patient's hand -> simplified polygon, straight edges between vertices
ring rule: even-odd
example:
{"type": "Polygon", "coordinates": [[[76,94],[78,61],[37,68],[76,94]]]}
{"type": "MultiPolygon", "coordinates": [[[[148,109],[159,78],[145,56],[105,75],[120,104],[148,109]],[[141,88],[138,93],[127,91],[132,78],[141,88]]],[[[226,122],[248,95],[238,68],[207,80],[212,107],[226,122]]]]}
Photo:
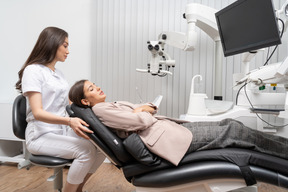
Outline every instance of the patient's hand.
{"type": "Polygon", "coordinates": [[[133,112],[135,113],[140,112],[148,112],[152,114],[154,114],[155,110],[153,107],[146,105],[145,105],[135,108],[133,112]]]}
{"type": "Polygon", "coordinates": [[[71,118],[70,121],[70,126],[78,136],[82,137],[86,139],[90,139],[89,138],[85,133],[85,132],[88,133],[93,133],[93,131],[87,128],[89,126],[86,122],[81,119],[76,117],[77,118],[71,118]]]}

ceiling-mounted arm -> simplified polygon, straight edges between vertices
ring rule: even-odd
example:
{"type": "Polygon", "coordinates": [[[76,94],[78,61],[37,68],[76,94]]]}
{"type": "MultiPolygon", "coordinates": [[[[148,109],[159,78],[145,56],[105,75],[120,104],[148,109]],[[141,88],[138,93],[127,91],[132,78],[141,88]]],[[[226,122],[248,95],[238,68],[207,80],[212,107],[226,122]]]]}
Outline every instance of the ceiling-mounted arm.
{"type": "MultiPolygon", "coordinates": [[[[279,10],[276,11],[276,14],[277,18],[281,18],[282,17],[284,24],[284,31],[285,33],[288,25],[288,0],[286,0],[286,1],[279,10]]],[[[281,25],[279,25],[280,30],[282,30],[281,27],[281,25]]]]}
{"type": "Polygon", "coordinates": [[[188,5],[187,4],[185,13],[184,18],[186,18],[188,24],[187,33],[188,34],[190,33],[189,32],[193,30],[195,31],[195,26],[197,26],[215,41],[219,41],[220,39],[218,31],[217,22],[216,24],[215,14],[217,11],[216,9],[200,4],[193,3],[188,5]]]}
{"type": "Polygon", "coordinates": [[[187,30],[186,34],[181,32],[172,32],[168,31],[166,32],[162,32],[158,37],[158,41],[148,41],[148,48],[152,55],[150,62],[148,65],[148,69],[136,69],[137,71],[142,72],[147,72],[153,75],[165,76],[167,74],[172,74],[168,69],[175,66],[175,60],[172,60],[168,54],[164,52],[164,48],[165,44],[178,48],[185,51],[193,51],[197,44],[197,37],[196,26],[198,27],[210,36],[215,42],[220,40],[216,21],[215,14],[217,10],[200,4],[193,3],[187,5],[185,12],[184,17],[187,21],[187,30]]]}

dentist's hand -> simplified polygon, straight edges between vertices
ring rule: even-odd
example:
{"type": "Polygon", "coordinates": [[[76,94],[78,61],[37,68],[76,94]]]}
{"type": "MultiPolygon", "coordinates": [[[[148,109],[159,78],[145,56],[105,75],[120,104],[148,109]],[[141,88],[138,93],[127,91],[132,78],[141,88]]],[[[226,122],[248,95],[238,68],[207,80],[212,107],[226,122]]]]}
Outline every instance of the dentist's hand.
{"type": "Polygon", "coordinates": [[[75,117],[76,118],[70,118],[70,123],[69,125],[74,131],[77,135],[86,139],[90,139],[89,138],[85,133],[85,132],[88,133],[92,133],[94,132],[86,127],[90,127],[89,126],[86,122],[79,118],[75,117]]]}

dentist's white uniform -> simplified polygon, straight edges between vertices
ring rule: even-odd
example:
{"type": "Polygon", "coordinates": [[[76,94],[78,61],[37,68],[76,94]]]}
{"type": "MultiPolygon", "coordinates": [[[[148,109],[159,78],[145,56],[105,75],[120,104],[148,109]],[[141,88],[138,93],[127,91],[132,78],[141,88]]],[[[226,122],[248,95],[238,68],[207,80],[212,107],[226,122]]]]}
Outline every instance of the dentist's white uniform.
{"type": "MultiPolygon", "coordinates": [[[[33,115],[29,103],[28,98],[26,98],[27,104],[27,119],[28,124],[26,130],[26,143],[28,151],[37,155],[46,155],[60,157],[67,159],[74,159],[74,160],[68,172],[67,181],[72,184],[79,184],[83,182],[83,180],[87,173],[94,173],[104,160],[105,156],[89,141],[76,135],[70,127],[65,125],[51,124],[46,123],[36,120],[33,115]]],[[[25,97],[27,92],[39,92],[42,96],[42,104],[44,110],[59,116],[66,116],[66,112],[65,108],[69,103],[68,96],[69,86],[62,73],[58,70],[53,71],[49,68],[40,64],[33,64],[25,68],[22,80],[22,92],[25,97]]]]}

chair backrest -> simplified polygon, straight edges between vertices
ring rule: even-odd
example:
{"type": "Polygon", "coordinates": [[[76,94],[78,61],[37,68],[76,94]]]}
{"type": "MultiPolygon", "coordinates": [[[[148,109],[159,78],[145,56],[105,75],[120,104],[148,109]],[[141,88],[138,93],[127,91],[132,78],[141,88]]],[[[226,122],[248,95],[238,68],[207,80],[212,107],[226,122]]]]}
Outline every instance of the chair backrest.
{"type": "Polygon", "coordinates": [[[108,155],[111,160],[119,166],[121,166],[126,163],[132,161],[130,160],[134,160],[132,156],[127,152],[123,144],[123,141],[117,136],[99,120],[91,109],[92,108],[81,108],[74,104],[66,106],[66,109],[69,115],[78,117],[82,119],[89,124],[89,129],[93,130],[94,134],[88,134],[88,135],[91,139],[97,146],[101,148],[102,151],[108,155]]]}
{"type": "Polygon", "coordinates": [[[26,119],[26,98],[22,95],[20,95],[16,97],[13,104],[12,113],[12,119],[13,131],[15,136],[21,139],[25,139],[25,132],[27,124],[26,119]]]}

